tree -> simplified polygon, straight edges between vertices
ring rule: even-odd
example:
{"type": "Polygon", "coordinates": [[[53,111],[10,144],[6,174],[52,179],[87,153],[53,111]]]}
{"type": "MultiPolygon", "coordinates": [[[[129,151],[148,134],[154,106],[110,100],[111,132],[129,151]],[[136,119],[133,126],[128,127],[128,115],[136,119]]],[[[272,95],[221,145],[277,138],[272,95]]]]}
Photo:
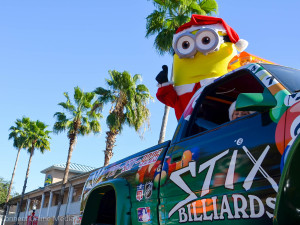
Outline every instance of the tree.
{"type": "Polygon", "coordinates": [[[0,178],[0,205],[3,205],[1,204],[6,203],[7,192],[9,187],[9,182],[5,180],[1,177],[0,178]]]}
{"type": "Polygon", "coordinates": [[[19,157],[20,152],[23,147],[26,147],[26,138],[23,136],[22,136],[20,131],[28,121],[26,120],[29,118],[24,118],[21,120],[19,119],[15,122],[16,126],[11,126],[9,130],[11,131],[9,135],[9,139],[13,139],[13,146],[18,150],[14,166],[11,179],[8,186],[7,192],[5,192],[6,195],[4,203],[5,203],[4,208],[4,210],[2,222],[2,225],[5,220],[5,217],[8,204],[7,206],[7,204],[11,196],[11,192],[16,169],[19,157]]]}
{"type": "Polygon", "coordinates": [[[19,129],[14,131],[16,134],[23,138],[24,138],[24,146],[22,147],[26,147],[28,152],[30,155],[28,162],[28,164],[22,192],[19,206],[17,210],[17,214],[16,225],[18,224],[18,219],[20,212],[20,210],[24,196],[24,195],[26,188],[31,163],[35,150],[39,150],[42,154],[46,151],[44,150],[49,150],[50,152],[50,146],[49,139],[51,139],[49,135],[51,132],[45,129],[49,126],[46,125],[42,122],[38,120],[36,121],[32,121],[28,118],[27,117],[23,117],[22,122],[23,126],[19,129]]]}
{"type": "Polygon", "coordinates": [[[99,121],[102,117],[101,113],[92,110],[97,102],[93,101],[95,97],[95,94],[90,92],[84,92],[78,87],[74,87],[74,104],[70,99],[68,93],[65,92],[64,95],[66,98],[66,102],[62,102],[58,104],[68,113],[69,117],[63,112],[56,112],[54,115],[56,121],[53,128],[53,133],[57,134],[61,132],[67,131],[67,135],[69,140],[69,146],[67,160],[63,178],[61,191],[58,200],[58,204],[54,224],[57,225],[58,223],[58,218],[60,209],[64,195],[65,187],[68,180],[69,171],[69,167],[71,162],[72,153],[74,149],[78,135],[84,136],[93,132],[94,134],[99,133],[101,129],[99,121]]]}
{"type": "MultiPolygon", "coordinates": [[[[7,201],[7,195],[10,184],[10,182],[5,180],[1,177],[0,178],[0,205],[3,206],[4,209],[2,221],[2,224],[4,224],[5,220],[6,213],[7,211],[7,207],[8,205],[6,201],[7,201]]],[[[17,196],[19,194],[15,192],[10,194],[8,200],[13,197],[17,196]]],[[[11,187],[11,191],[13,188],[14,187],[11,187]]]]}
{"type": "Polygon", "coordinates": [[[107,117],[106,122],[109,129],[106,133],[106,144],[104,166],[107,166],[113,155],[113,150],[117,135],[121,133],[124,125],[126,124],[130,127],[132,127],[142,135],[142,126],[145,130],[149,124],[150,111],[146,106],[150,99],[152,98],[147,87],[142,84],[137,84],[137,81],[141,80],[141,75],[137,74],[132,77],[127,71],[122,72],[114,71],[109,71],[110,79],[105,79],[109,89],[105,89],[99,86],[94,92],[98,95],[98,109],[101,109],[104,104],[111,104],[111,108],[107,117]]]}
{"type": "MultiPolygon", "coordinates": [[[[153,3],[156,8],[146,19],[146,38],[156,34],[154,42],[154,46],[157,51],[160,55],[164,55],[166,53],[173,54],[172,43],[173,36],[178,28],[185,23],[188,22],[192,14],[209,15],[217,13],[218,7],[216,0],[153,0],[153,3]]],[[[169,111],[169,106],[165,106],[160,135],[158,143],[162,143],[164,141],[169,111]]],[[[172,74],[171,79],[172,81],[172,74]]]]}

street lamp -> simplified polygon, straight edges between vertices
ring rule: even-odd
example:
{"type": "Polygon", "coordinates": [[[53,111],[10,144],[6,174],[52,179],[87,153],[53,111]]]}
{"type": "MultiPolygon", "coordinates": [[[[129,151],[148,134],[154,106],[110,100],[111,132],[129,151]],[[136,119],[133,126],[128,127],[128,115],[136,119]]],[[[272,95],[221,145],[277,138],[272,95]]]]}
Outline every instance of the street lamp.
{"type": "Polygon", "coordinates": [[[33,204],[32,210],[33,210],[34,213],[36,209],[36,204],[33,204]]]}
{"type": "Polygon", "coordinates": [[[33,201],[32,211],[31,220],[31,225],[33,225],[33,222],[35,217],[35,213],[37,206],[37,205],[39,201],[35,199],[33,201]]]}

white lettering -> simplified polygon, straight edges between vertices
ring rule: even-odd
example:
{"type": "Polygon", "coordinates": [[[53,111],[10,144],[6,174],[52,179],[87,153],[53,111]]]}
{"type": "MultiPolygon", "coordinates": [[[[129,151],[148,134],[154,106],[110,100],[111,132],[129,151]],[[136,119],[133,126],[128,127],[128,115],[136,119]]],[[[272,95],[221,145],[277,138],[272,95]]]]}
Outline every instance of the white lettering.
{"type": "Polygon", "coordinates": [[[226,178],[225,184],[225,188],[232,189],[234,189],[233,183],[234,181],[234,172],[236,163],[236,159],[238,150],[235,150],[233,153],[229,167],[226,178]]]}
{"type": "Polygon", "coordinates": [[[249,197],[250,209],[250,218],[258,218],[262,216],[263,216],[264,212],[264,207],[263,203],[258,197],[253,195],[251,195],[247,196],[249,197]],[[259,204],[257,205],[258,207],[258,211],[256,214],[255,208],[255,204],[254,200],[255,201],[259,204]]]}
{"type": "Polygon", "coordinates": [[[178,210],[179,216],[179,221],[180,223],[187,222],[188,218],[187,213],[186,215],[185,208],[183,207],[178,210]]]}
{"type": "MultiPolygon", "coordinates": [[[[252,195],[231,194],[227,196],[226,194],[218,198],[217,196],[196,201],[200,193],[200,197],[207,195],[210,191],[210,186],[212,182],[212,176],[218,160],[229,154],[229,149],[228,149],[200,165],[198,169],[199,174],[204,171],[207,171],[202,186],[201,193],[199,192],[194,193],[193,191],[185,181],[190,177],[195,178],[197,173],[196,168],[196,161],[189,162],[188,166],[173,172],[170,176],[170,180],[174,182],[181,190],[185,192],[187,197],[183,200],[178,202],[169,212],[169,218],[177,211],[179,212],[179,223],[201,221],[208,221],[230,219],[238,219],[259,218],[266,214],[271,220],[273,217],[273,212],[275,208],[276,198],[269,197],[263,202],[259,197],[252,195]]],[[[270,147],[268,144],[257,160],[245,146],[241,146],[248,157],[252,161],[253,165],[243,184],[246,191],[251,189],[254,180],[259,171],[268,181],[276,192],[278,191],[278,186],[274,179],[269,176],[266,171],[262,168],[262,164],[268,153],[270,147]]],[[[238,150],[233,150],[226,177],[224,187],[228,189],[234,190],[234,181],[238,150]]],[[[144,157],[145,161],[149,161],[149,158],[144,157]]],[[[127,165],[131,165],[130,161],[127,165]]]]}
{"type": "Polygon", "coordinates": [[[200,215],[200,217],[197,216],[197,212],[196,208],[197,210],[196,206],[196,202],[195,202],[191,205],[193,205],[194,221],[202,221],[202,217],[204,216],[200,215]]]}
{"type": "Polygon", "coordinates": [[[227,197],[225,194],[222,199],[221,208],[220,215],[220,219],[224,219],[224,215],[222,214],[227,213],[228,217],[228,219],[232,219],[234,218],[231,212],[227,197]]]}
{"type": "Polygon", "coordinates": [[[205,221],[209,220],[212,221],[213,214],[211,214],[208,216],[207,217],[206,208],[206,199],[202,199],[201,202],[202,200],[203,212],[203,220],[207,220],[205,221]]]}
{"type": "Polygon", "coordinates": [[[271,178],[261,166],[262,163],[264,159],[270,148],[270,146],[268,145],[263,152],[257,161],[255,159],[248,149],[244,146],[242,147],[245,152],[254,165],[250,172],[246,178],[244,182],[243,186],[247,192],[251,188],[253,181],[254,178],[258,171],[259,170],[264,177],[269,181],[275,191],[278,192],[278,186],[276,182],[271,178]]]}
{"type": "MultiPolygon", "coordinates": [[[[193,221],[191,210],[191,204],[189,204],[187,205],[188,213],[188,219],[189,217],[188,221],[190,222],[194,222],[193,221]]],[[[194,207],[193,210],[195,210],[194,207]]]]}
{"type": "Polygon", "coordinates": [[[208,171],[202,187],[201,197],[209,193],[209,188],[211,181],[212,175],[215,165],[216,161],[223,157],[224,155],[228,154],[229,150],[227,150],[222,153],[218,155],[204,163],[200,165],[198,173],[202,172],[204,170],[209,167],[209,169],[208,171]]]}
{"type": "Polygon", "coordinates": [[[242,215],[242,218],[249,218],[249,216],[245,211],[247,207],[247,202],[246,198],[242,195],[238,194],[236,194],[232,195],[232,196],[234,204],[234,209],[235,213],[234,218],[238,219],[241,218],[241,216],[238,214],[241,213],[242,215]],[[238,203],[239,198],[241,201],[241,206],[240,208],[238,203]]]}
{"type": "Polygon", "coordinates": [[[215,196],[211,198],[213,202],[214,216],[214,218],[212,219],[217,220],[219,219],[217,208],[217,197],[215,196]]]}
{"type": "MultiPolygon", "coordinates": [[[[275,208],[276,198],[275,198],[270,197],[266,199],[266,202],[267,206],[274,210],[275,208]]],[[[267,211],[266,210],[266,214],[270,217],[268,218],[273,218],[274,216],[273,214],[267,211]]]]}
{"type": "Polygon", "coordinates": [[[188,186],[183,180],[181,177],[181,175],[189,171],[191,173],[192,177],[196,177],[196,162],[191,162],[190,161],[189,166],[174,172],[171,174],[170,179],[171,180],[179,187],[188,194],[190,195],[185,199],[176,204],[173,208],[169,213],[169,218],[180,208],[190,202],[198,198],[197,197],[196,195],[188,186]]]}

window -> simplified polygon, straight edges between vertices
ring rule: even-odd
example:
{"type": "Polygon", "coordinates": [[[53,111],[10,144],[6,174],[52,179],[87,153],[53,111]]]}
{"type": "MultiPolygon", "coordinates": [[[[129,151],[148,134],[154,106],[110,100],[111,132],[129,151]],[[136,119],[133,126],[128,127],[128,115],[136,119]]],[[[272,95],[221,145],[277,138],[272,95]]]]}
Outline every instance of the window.
{"type": "Polygon", "coordinates": [[[209,130],[213,129],[229,121],[229,115],[228,110],[230,106],[237,98],[240,93],[263,93],[264,88],[261,84],[249,71],[245,70],[241,70],[236,73],[229,76],[213,84],[206,88],[200,97],[197,103],[189,124],[187,131],[186,137],[190,136],[209,130]]]}
{"type": "Polygon", "coordinates": [[[300,82],[300,70],[292,69],[292,68],[275,65],[266,64],[262,64],[263,67],[268,71],[282,84],[290,91],[293,92],[299,92],[300,82]]]}

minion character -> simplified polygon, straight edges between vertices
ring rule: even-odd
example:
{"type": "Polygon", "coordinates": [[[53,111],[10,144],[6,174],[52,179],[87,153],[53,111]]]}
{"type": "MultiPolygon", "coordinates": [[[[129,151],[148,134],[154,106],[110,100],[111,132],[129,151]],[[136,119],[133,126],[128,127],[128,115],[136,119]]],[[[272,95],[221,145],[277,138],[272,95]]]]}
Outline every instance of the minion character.
{"type": "Polygon", "coordinates": [[[199,15],[192,15],[190,22],[186,23],[179,27],[173,37],[173,41],[172,45],[175,53],[173,59],[173,82],[169,82],[168,77],[168,68],[165,64],[162,71],[157,75],[156,79],[158,83],[157,99],[163,103],[175,109],[176,117],[178,121],[193,95],[200,87],[211,83],[214,79],[227,73],[228,65],[232,58],[237,55],[237,51],[242,51],[246,49],[248,42],[239,38],[238,34],[221,18],[199,15]]]}

